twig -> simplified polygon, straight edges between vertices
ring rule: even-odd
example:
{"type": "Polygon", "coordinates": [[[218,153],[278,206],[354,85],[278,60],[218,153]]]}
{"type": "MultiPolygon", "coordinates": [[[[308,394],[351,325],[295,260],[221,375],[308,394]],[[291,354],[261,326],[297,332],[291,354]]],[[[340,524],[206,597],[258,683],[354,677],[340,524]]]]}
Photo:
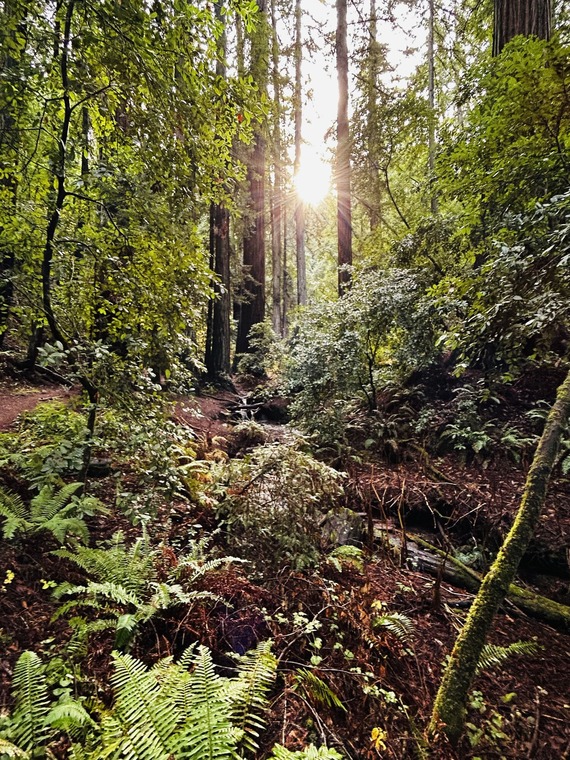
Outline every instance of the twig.
{"type": "Polygon", "coordinates": [[[533,734],[527,755],[528,760],[532,758],[534,754],[534,750],[538,740],[539,731],[540,713],[540,692],[537,690],[535,698],[535,702],[536,706],[535,711],[535,724],[533,734]]]}

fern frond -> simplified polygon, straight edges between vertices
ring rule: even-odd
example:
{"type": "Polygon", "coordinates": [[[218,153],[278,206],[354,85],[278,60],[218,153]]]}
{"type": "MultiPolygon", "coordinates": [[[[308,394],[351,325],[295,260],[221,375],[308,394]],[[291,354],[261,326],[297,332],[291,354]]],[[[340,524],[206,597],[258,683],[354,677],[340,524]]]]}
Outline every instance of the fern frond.
{"type": "Polygon", "coordinates": [[[190,668],[195,659],[196,651],[197,646],[199,645],[195,642],[188,646],[183,653],[178,663],[180,667],[186,670],[190,668]]]}
{"type": "Polygon", "coordinates": [[[15,666],[12,685],[15,702],[15,708],[11,718],[12,734],[17,744],[25,750],[32,750],[37,747],[41,746],[47,735],[46,717],[49,711],[49,698],[43,666],[38,655],[30,651],[25,651],[20,656],[15,666]]]}
{"type": "Polygon", "coordinates": [[[518,641],[505,646],[490,644],[484,646],[480,656],[477,668],[477,673],[487,669],[494,669],[501,665],[510,658],[517,655],[532,655],[544,648],[535,641],[518,641]]]}
{"type": "Polygon", "coordinates": [[[71,498],[83,485],[81,482],[74,482],[63,486],[54,494],[52,485],[45,485],[36,496],[32,500],[30,506],[30,512],[31,520],[35,523],[44,523],[56,516],[67,504],[71,498]]]}
{"type": "Polygon", "coordinates": [[[23,750],[10,742],[0,737],[0,757],[4,758],[5,757],[10,759],[13,758],[18,758],[26,760],[30,757],[28,753],[23,750]]]}
{"type": "Polygon", "coordinates": [[[182,604],[191,604],[200,599],[207,599],[216,602],[223,601],[220,596],[208,591],[194,591],[186,592],[180,584],[156,583],[153,582],[149,585],[156,590],[151,598],[149,604],[153,606],[156,610],[161,609],[166,609],[173,605],[182,604]]]}
{"type": "Polygon", "coordinates": [[[248,652],[240,659],[238,667],[238,680],[228,682],[229,691],[228,695],[231,705],[232,722],[244,734],[240,743],[245,749],[253,753],[259,748],[254,737],[259,737],[259,731],[263,730],[265,723],[262,717],[267,704],[267,696],[274,683],[277,665],[277,661],[271,651],[272,641],[259,642],[255,650],[248,652]]]}
{"type": "Polygon", "coordinates": [[[73,562],[96,581],[114,583],[136,593],[140,591],[154,574],[154,556],[142,538],[130,547],[125,546],[123,535],[118,532],[113,538],[111,546],[107,548],[92,548],[84,546],[77,547],[74,551],[63,549],[53,553],[73,562]]]}
{"type": "Polygon", "coordinates": [[[152,671],[148,672],[144,664],[127,654],[114,653],[115,672],[111,679],[116,692],[115,714],[119,722],[127,727],[123,751],[125,757],[130,757],[129,744],[136,748],[136,755],[131,756],[144,760],[168,760],[172,753],[171,741],[174,734],[178,716],[169,703],[160,699],[160,687],[152,671]]]}
{"type": "Polygon", "coordinates": [[[374,618],[372,624],[374,628],[384,628],[395,636],[404,643],[408,642],[415,632],[415,627],[411,619],[402,613],[394,612],[395,613],[385,614],[374,618]]]}
{"type": "Polygon", "coordinates": [[[175,577],[178,579],[183,579],[193,583],[205,575],[214,571],[220,568],[225,568],[231,564],[248,563],[242,558],[228,556],[220,557],[207,560],[200,559],[196,559],[191,556],[184,556],[179,559],[178,564],[175,570],[175,577]]]}
{"type": "Polygon", "coordinates": [[[295,673],[293,678],[294,682],[293,688],[302,687],[306,694],[313,702],[317,702],[326,707],[336,707],[340,708],[346,712],[347,709],[338,696],[325,682],[312,671],[304,668],[299,668],[295,673]]]}
{"type": "Polygon", "coordinates": [[[28,530],[32,526],[28,521],[28,509],[19,495],[1,487],[0,489],[0,517],[4,517],[5,521],[2,530],[5,539],[11,539],[17,532],[28,530]]]}
{"type": "Polygon", "coordinates": [[[291,751],[280,745],[276,745],[273,749],[273,753],[268,760],[344,760],[343,756],[333,749],[322,746],[318,748],[311,744],[302,750],[298,751],[291,751]]]}
{"type": "Polygon", "coordinates": [[[61,702],[52,707],[45,719],[46,724],[52,727],[63,731],[73,737],[79,737],[87,727],[93,727],[97,726],[81,703],[75,700],[69,699],[67,701],[61,702]]]}
{"type": "MultiPolygon", "coordinates": [[[[116,604],[125,605],[131,604],[137,608],[142,604],[141,600],[137,595],[121,585],[111,582],[100,583],[94,582],[90,582],[85,586],[78,585],[66,588],[62,593],[66,595],[86,594],[94,600],[96,600],[100,597],[116,604]]],[[[88,604],[90,600],[78,600],[88,604]]]]}
{"type": "Polygon", "coordinates": [[[85,545],[89,540],[89,532],[86,524],[82,518],[75,516],[67,517],[59,513],[42,524],[42,529],[50,531],[60,544],[64,543],[68,534],[76,535],[85,545]]]}
{"type": "Polygon", "coordinates": [[[199,646],[193,658],[194,669],[189,683],[188,706],[191,717],[186,724],[177,746],[178,754],[181,758],[192,758],[196,760],[216,760],[224,758],[237,758],[236,746],[240,735],[234,728],[230,719],[230,712],[226,695],[226,683],[215,671],[210,651],[205,646],[199,646]]]}

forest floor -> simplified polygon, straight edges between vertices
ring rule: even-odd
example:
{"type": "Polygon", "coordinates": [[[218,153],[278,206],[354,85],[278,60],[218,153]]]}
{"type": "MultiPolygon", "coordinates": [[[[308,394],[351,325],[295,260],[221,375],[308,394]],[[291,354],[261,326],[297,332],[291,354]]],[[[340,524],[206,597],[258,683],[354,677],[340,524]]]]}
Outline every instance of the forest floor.
{"type": "Polygon", "coordinates": [[[22,412],[33,410],[39,403],[59,399],[68,399],[72,393],[69,389],[58,385],[48,385],[38,386],[5,380],[0,383],[0,431],[8,431],[22,412]]]}
{"type": "MultiPolygon", "coordinates": [[[[423,757],[421,733],[427,723],[444,661],[462,624],[472,593],[418,569],[411,557],[379,538],[383,530],[401,537],[403,525],[445,548],[449,538],[466,553],[487,546],[496,546],[512,521],[524,485],[525,469],[506,460],[468,465],[452,454],[429,459],[411,450],[396,457],[378,457],[347,464],[348,477],[343,504],[371,518],[377,534],[364,563],[324,561],[313,570],[295,571],[287,567],[265,574],[234,566],[207,578],[204,589],[221,595],[225,602],[172,611],[137,640],[132,653],[148,662],[180,652],[194,640],[208,645],[221,668],[229,666],[228,651],[239,651],[271,635],[280,664],[260,758],[278,741],[295,750],[311,742],[335,747],[349,759],[423,757]],[[378,612],[406,615],[414,629],[402,636],[373,624],[378,612]],[[341,702],[319,696],[298,674],[300,668],[312,667],[341,702]],[[282,623],[299,612],[308,623],[282,623]]],[[[441,743],[435,758],[530,758],[549,760],[570,757],[570,635],[525,614],[509,601],[497,615],[490,641],[504,645],[517,641],[534,641],[538,646],[536,653],[516,656],[478,676],[472,692],[466,739],[457,751],[441,743]]],[[[66,621],[52,618],[59,604],[51,597],[50,581],[75,580],[76,568],[45,550],[39,554],[32,538],[17,543],[0,541],[0,706],[10,706],[9,691],[15,660],[25,648],[50,656],[70,638],[66,621]],[[14,579],[5,582],[10,569],[14,579]]],[[[552,484],[541,524],[522,570],[520,583],[564,604],[570,604],[570,578],[563,558],[570,537],[570,481],[561,477],[552,484]]],[[[242,456],[245,450],[231,444],[239,398],[230,392],[218,392],[176,401],[172,420],[195,431],[198,457],[242,456]]],[[[56,386],[33,387],[5,381],[0,387],[0,430],[15,429],[18,415],[43,400],[68,399],[73,392],[56,386]]],[[[215,529],[216,517],[201,505],[180,501],[163,506],[164,545],[176,546],[192,525],[215,529]]],[[[100,695],[109,697],[108,677],[112,637],[105,632],[94,636],[82,667],[84,682],[97,684],[100,695]]],[[[120,529],[128,536],[134,529],[124,516],[114,515],[89,518],[91,538],[96,545],[120,529]]],[[[268,443],[289,436],[286,426],[268,425],[268,443]]],[[[114,488],[102,478],[93,489],[102,498],[114,488]]],[[[4,485],[14,488],[14,481],[4,477],[4,485]]]]}

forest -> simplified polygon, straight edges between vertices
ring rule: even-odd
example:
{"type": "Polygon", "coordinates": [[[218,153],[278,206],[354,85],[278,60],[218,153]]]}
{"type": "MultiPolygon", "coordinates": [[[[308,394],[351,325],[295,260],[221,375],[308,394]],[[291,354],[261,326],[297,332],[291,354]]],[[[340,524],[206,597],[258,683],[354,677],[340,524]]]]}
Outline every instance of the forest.
{"type": "Polygon", "coordinates": [[[561,0],[19,0],[0,0],[0,760],[216,760],[531,759],[570,758],[570,8],[561,0]]]}

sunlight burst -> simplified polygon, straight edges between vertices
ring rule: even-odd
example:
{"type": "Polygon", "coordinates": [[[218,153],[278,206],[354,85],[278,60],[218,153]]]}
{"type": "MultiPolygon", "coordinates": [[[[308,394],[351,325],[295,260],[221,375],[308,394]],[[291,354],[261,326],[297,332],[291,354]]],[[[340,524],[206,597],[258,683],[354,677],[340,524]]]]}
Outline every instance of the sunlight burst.
{"type": "Polygon", "coordinates": [[[297,194],[304,203],[314,206],[319,205],[325,198],[331,190],[331,169],[330,164],[326,162],[319,156],[315,153],[304,153],[302,158],[300,170],[294,177],[294,183],[297,194]]]}

